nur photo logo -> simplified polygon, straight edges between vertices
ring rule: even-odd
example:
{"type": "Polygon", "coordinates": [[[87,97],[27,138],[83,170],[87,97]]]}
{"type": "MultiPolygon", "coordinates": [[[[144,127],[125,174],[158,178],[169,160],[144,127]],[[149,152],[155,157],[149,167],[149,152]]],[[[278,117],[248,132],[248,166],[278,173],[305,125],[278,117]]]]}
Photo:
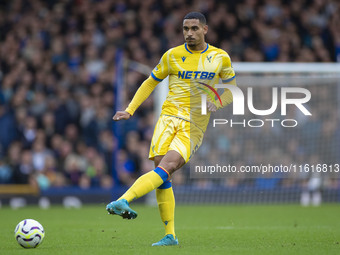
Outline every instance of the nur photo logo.
{"type": "MultiPolygon", "coordinates": [[[[250,113],[257,116],[267,116],[276,113],[278,107],[280,104],[280,116],[287,116],[287,106],[291,105],[295,107],[305,116],[310,116],[313,114],[306,108],[305,104],[309,102],[311,98],[311,94],[309,90],[301,87],[273,87],[272,90],[271,106],[267,109],[256,109],[254,103],[253,88],[248,86],[246,100],[244,94],[240,88],[233,85],[222,84],[218,84],[213,87],[204,83],[198,82],[204,87],[198,87],[203,93],[201,95],[201,115],[207,115],[207,96],[209,96],[209,100],[216,105],[220,104],[222,107],[222,101],[216,89],[228,89],[231,93],[233,97],[232,107],[233,105],[233,115],[238,116],[245,116],[245,104],[247,106],[250,113]],[[280,97],[279,94],[279,89],[280,91],[280,97]]],[[[224,125],[229,123],[231,127],[237,125],[253,127],[262,127],[266,122],[271,123],[271,127],[274,127],[276,122],[280,123],[282,127],[294,127],[298,125],[298,120],[294,119],[280,119],[276,118],[260,119],[244,119],[239,121],[218,118],[212,121],[214,127],[217,125],[224,125]]]]}

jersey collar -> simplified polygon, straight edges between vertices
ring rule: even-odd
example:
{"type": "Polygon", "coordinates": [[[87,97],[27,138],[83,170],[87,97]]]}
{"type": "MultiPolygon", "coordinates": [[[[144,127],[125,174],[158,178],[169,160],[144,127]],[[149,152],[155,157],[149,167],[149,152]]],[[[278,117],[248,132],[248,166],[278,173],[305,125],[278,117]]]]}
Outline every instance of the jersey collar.
{"type": "MultiPolygon", "coordinates": [[[[188,45],[187,47],[187,43],[184,44],[186,50],[191,54],[193,54],[193,52],[189,50],[188,45]]],[[[207,45],[205,49],[201,52],[199,53],[201,54],[207,51],[209,47],[209,46],[208,42],[207,45]]]]}

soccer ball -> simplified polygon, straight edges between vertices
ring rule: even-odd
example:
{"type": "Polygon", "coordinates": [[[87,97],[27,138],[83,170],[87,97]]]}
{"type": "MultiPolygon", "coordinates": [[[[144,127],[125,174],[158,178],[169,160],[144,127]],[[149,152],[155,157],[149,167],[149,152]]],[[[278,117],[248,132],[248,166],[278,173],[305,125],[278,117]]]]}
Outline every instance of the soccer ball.
{"type": "Polygon", "coordinates": [[[43,227],[40,223],[35,220],[31,219],[26,219],[22,221],[16,226],[14,233],[15,233],[15,238],[19,244],[20,245],[25,248],[35,248],[40,245],[44,238],[45,234],[43,227]]]}

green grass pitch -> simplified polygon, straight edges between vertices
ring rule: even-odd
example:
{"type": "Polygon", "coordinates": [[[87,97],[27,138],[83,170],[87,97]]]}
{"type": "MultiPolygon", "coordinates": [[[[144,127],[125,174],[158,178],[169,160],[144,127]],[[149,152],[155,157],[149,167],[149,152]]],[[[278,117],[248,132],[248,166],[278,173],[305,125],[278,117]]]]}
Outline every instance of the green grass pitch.
{"type": "Polygon", "coordinates": [[[157,208],[131,204],[140,215],[134,220],[124,220],[117,216],[107,215],[104,205],[86,206],[80,209],[66,209],[56,206],[46,210],[42,210],[36,207],[29,207],[18,210],[13,210],[7,207],[0,208],[0,254],[8,255],[13,254],[82,254],[100,255],[111,254],[196,254],[272,254],[340,254],[340,205],[326,205],[304,208],[297,205],[256,205],[184,206],[180,205],[176,207],[176,232],[179,238],[180,245],[176,247],[151,247],[151,243],[158,241],[164,234],[157,208]],[[44,242],[37,249],[24,249],[17,244],[14,238],[14,227],[24,218],[32,218],[37,220],[44,226],[46,234],[44,242]]]}

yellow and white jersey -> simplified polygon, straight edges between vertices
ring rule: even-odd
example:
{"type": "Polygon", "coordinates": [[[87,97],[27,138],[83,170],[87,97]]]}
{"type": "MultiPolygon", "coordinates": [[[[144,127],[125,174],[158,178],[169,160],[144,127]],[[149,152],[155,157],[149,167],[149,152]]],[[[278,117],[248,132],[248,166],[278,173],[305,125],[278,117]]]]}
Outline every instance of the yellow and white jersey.
{"type": "Polygon", "coordinates": [[[218,97],[214,86],[219,83],[220,77],[223,83],[228,83],[235,84],[235,75],[229,55],[223,50],[207,44],[207,48],[202,51],[193,51],[188,48],[186,43],[167,51],[162,57],[159,63],[152,71],[151,76],[155,80],[160,82],[169,75],[169,92],[162,108],[162,114],[181,118],[192,122],[200,128],[204,132],[209,121],[210,114],[209,112],[205,115],[201,115],[201,94],[206,92],[208,100],[215,103],[218,108],[222,107],[231,102],[232,100],[231,94],[225,103],[218,97]]]}

